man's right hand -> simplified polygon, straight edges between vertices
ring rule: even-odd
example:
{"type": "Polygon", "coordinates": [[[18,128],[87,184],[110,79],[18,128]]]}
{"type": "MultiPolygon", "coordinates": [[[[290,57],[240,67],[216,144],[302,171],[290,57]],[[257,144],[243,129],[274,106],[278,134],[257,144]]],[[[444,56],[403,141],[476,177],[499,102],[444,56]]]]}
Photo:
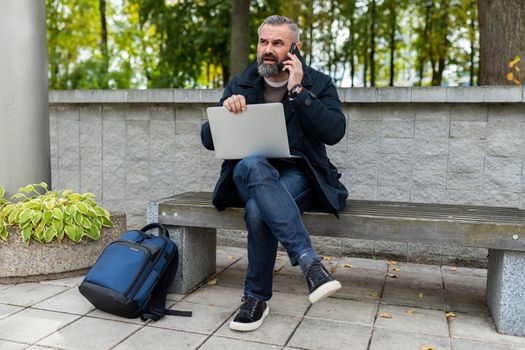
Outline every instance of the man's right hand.
{"type": "Polygon", "coordinates": [[[223,105],[227,110],[235,114],[241,113],[242,112],[246,110],[246,101],[244,96],[242,95],[233,95],[224,100],[223,105]]]}

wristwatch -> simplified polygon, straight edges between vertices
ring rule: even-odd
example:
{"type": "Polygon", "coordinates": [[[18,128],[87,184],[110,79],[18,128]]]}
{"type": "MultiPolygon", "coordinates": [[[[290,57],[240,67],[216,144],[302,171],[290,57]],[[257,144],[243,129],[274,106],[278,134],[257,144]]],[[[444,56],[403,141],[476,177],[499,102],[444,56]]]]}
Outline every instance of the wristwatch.
{"type": "Polygon", "coordinates": [[[298,94],[302,92],[303,88],[301,84],[297,84],[293,86],[292,89],[289,90],[289,98],[291,99],[295,99],[298,95],[298,94]]]}

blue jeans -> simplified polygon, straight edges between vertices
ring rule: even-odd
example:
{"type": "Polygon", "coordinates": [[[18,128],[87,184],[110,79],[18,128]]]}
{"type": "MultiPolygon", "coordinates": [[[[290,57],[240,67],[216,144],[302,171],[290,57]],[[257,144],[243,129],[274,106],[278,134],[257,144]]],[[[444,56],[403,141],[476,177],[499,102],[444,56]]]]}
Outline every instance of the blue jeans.
{"type": "Polygon", "coordinates": [[[299,264],[302,269],[318,256],[312,247],[309,235],[301,220],[301,213],[309,208],[314,191],[309,181],[301,170],[294,166],[280,165],[276,167],[272,166],[268,160],[262,157],[253,156],[242,159],[234,168],[233,179],[241,198],[245,205],[245,220],[248,232],[248,268],[246,277],[244,294],[260,300],[269,300],[272,295],[272,282],[278,242],[284,246],[293,266],[299,264]]]}

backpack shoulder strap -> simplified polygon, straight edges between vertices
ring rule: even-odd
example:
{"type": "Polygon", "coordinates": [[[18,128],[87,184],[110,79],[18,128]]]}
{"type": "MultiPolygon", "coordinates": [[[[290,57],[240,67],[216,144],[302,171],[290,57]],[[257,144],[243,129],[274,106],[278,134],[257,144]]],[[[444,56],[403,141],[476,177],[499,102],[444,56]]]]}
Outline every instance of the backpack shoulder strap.
{"type": "Polygon", "coordinates": [[[166,299],[168,292],[168,290],[174,279],[177,271],[179,254],[177,246],[175,246],[175,250],[173,255],[159,281],[153,291],[147,308],[140,318],[144,321],[149,320],[157,321],[165,315],[172,315],[186,317],[191,317],[193,312],[189,311],[167,310],[166,307],[166,299]]]}

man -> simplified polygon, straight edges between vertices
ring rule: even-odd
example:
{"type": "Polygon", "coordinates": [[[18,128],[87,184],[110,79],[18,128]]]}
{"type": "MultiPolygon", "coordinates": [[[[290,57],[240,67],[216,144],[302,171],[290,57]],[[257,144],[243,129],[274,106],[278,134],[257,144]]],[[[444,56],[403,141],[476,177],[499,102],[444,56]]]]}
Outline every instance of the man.
{"type": "MultiPolygon", "coordinates": [[[[344,208],[348,194],[346,189],[339,181],[340,174],[327,158],[325,144],[332,145],[340,141],[344,135],[346,124],[336,89],[329,77],[307,66],[299,56],[290,52],[293,42],[300,49],[299,30],[289,18],[275,15],[265,19],[258,31],[257,59],[241,75],[234,78],[225,89],[220,104],[241,119],[247,104],[280,102],[284,105],[290,152],[300,158],[280,159],[267,159],[257,156],[251,156],[238,161],[227,160],[223,163],[220,176],[213,194],[213,203],[220,211],[226,207],[244,205],[246,226],[248,231],[248,268],[245,280],[244,296],[239,311],[229,327],[234,330],[247,331],[258,329],[269,311],[266,302],[272,297],[272,282],[278,242],[286,249],[292,265],[299,265],[306,279],[309,290],[309,299],[313,303],[329,296],[341,288],[340,283],[333,278],[323,265],[320,258],[312,247],[309,236],[301,220],[300,213],[312,208],[320,209],[337,214],[344,208]]],[[[201,137],[203,145],[210,150],[214,149],[208,121],[201,128],[201,137]]]]}

